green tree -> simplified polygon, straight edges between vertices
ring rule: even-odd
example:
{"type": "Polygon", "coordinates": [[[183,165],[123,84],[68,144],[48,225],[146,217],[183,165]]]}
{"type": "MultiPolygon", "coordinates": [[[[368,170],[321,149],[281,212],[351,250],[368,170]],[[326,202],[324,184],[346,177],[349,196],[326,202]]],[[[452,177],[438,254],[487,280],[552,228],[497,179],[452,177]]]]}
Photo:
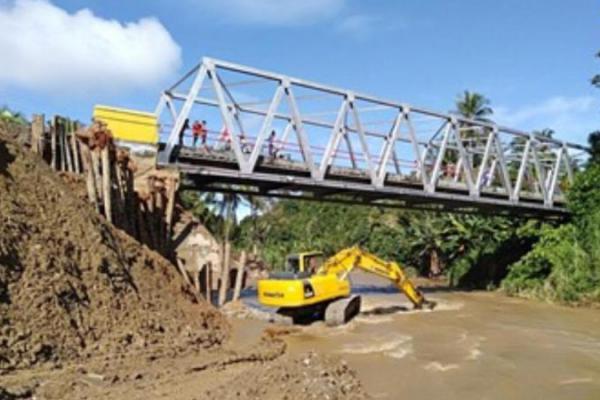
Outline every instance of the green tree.
{"type": "Polygon", "coordinates": [[[478,93],[465,90],[456,100],[457,113],[466,118],[484,122],[492,122],[489,118],[494,112],[490,106],[490,101],[484,96],[478,93]]]}
{"type": "Polygon", "coordinates": [[[600,162],[600,130],[593,132],[589,134],[588,139],[588,143],[590,147],[590,163],[596,163],[600,162]]]}

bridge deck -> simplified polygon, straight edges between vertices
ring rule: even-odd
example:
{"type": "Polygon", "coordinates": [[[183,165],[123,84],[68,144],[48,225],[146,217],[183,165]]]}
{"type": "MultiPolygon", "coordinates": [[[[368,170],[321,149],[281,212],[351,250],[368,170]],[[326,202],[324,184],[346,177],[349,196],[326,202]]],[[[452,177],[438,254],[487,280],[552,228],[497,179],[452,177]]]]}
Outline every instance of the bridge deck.
{"type": "Polygon", "coordinates": [[[534,216],[560,217],[566,215],[564,208],[564,196],[560,196],[553,207],[544,207],[544,197],[540,194],[524,191],[518,204],[506,200],[507,194],[503,187],[482,187],[480,198],[475,200],[469,196],[469,189],[463,184],[455,182],[451,179],[440,179],[436,193],[426,193],[420,180],[415,175],[387,174],[384,188],[374,189],[366,172],[349,168],[331,167],[323,181],[317,181],[311,178],[310,172],[306,166],[301,163],[283,158],[259,157],[255,172],[248,174],[240,173],[234,151],[218,151],[185,147],[178,149],[177,164],[184,176],[183,188],[223,192],[230,191],[265,196],[376,205],[390,207],[422,209],[438,211],[473,212],[502,215],[516,214],[534,216]]]}

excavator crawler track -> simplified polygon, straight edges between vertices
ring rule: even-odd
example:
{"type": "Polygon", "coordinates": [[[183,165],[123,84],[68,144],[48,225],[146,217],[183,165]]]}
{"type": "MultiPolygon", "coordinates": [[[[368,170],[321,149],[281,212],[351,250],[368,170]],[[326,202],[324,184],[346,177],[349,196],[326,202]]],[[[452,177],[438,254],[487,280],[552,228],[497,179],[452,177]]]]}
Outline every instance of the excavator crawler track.
{"type": "Polygon", "coordinates": [[[328,304],[327,308],[325,310],[325,317],[324,317],[326,325],[331,326],[337,326],[342,325],[348,322],[360,312],[361,302],[361,296],[355,295],[350,297],[334,301],[328,304]]]}

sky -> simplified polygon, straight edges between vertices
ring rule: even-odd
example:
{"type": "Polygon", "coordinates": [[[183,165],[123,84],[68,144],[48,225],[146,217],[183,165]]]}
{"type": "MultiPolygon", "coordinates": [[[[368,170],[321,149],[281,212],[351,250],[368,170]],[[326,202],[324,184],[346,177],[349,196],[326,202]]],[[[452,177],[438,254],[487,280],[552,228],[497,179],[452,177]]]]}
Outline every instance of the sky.
{"type": "Polygon", "coordinates": [[[29,115],[36,112],[67,115],[89,122],[94,104],[105,104],[150,111],[154,109],[160,93],[204,56],[208,56],[359,91],[443,112],[452,110],[456,97],[465,90],[477,91],[490,99],[495,122],[522,130],[552,128],[560,139],[584,143],[589,132],[600,128],[600,90],[590,86],[590,78],[600,71],[600,59],[595,56],[600,49],[600,2],[589,0],[459,0],[175,0],[126,1],[120,0],[0,0],[0,102],[29,115]]]}

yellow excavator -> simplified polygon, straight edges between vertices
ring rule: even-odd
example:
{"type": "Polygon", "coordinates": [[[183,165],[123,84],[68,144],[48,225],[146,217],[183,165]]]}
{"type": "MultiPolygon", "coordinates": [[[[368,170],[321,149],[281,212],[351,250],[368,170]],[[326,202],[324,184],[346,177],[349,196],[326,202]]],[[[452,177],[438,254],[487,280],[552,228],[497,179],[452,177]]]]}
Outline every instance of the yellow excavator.
{"type": "Polygon", "coordinates": [[[413,284],[396,262],[387,262],[355,246],[340,251],[325,261],[322,252],[309,252],[289,255],[283,272],[272,273],[269,278],[258,281],[258,300],[262,305],[279,308],[279,313],[293,318],[294,322],[300,322],[323,318],[328,326],[337,326],[347,322],[360,312],[361,298],[357,295],[351,295],[351,286],[348,277],[349,273],[356,268],[391,280],[401,292],[405,294],[416,308],[434,308],[436,303],[425,300],[423,295],[413,284]]]}

